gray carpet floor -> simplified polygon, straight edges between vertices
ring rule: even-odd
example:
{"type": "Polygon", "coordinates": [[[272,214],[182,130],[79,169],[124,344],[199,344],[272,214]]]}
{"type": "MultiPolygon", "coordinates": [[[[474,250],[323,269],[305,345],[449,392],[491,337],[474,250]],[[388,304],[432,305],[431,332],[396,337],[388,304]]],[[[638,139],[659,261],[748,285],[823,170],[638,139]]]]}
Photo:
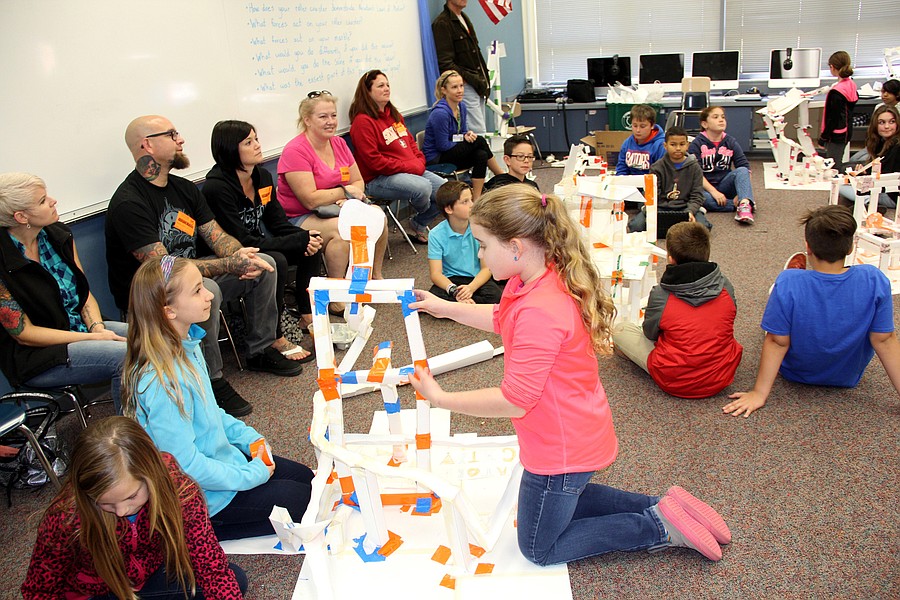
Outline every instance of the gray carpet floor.
{"type": "MultiPolygon", "coordinates": [[[[618,356],[600,360],[599,370],[611,404],[621,451],[615,464],[595,477],[595,481],[635,491],[660,494],[673,484],[682,485],[715,506],[730,524],[734,537],[721,562],[711,563],[692,551],[677,549],[654,553],[618,553],[574,562],[569,567],[574,598],[900,598],[900,401],[876,358],[856,389],[817,388],[777,380],[767,406],[747,419],[722,415],[728,392],[748,390],[755,380],[763,334],[758,326],[770,287],[788,255],[804,248],[798,219],[806,209],[826,204],[827,193],[764,190],[761,163],[754,162],[754,184],[758,205],[756,225],[740,227],[730,214],[711,214],[713,258],[735,285],[738,307],[736,334],[745,352],[734,384],[717,398],[684,401],[662,393],[642,370],[618,356]]],[[[228,379],[256,408],[246,421],[267,436],[276,452],[314,465],[314,455],[306,437],[314,389],[314,368],[307,366],[300,377],[288,379],[237,370],[233,358],[225,352],[228,379]]],[[[14,598],[24,576],[40,513],[53,495],[46,488],[37,492],[13,492],[13,508],[1,508],[0,543],[0,598],[14,598]]],[[[289,599],[302,563],[301,557],[234,556],[250,577],[249,599],[289,599]]],[[[423,315],[423,335],[431,356],[486,338],[483,333],[423,315]]],[[[421,288],[429,285],[424,246],[415,255],[396,232],[390,235],[394,257],[384,268],[387,277],[414,277],[421,288]]],[[[466,389],[496,385],[502,377],[502,358],[439,377],[446,389],[466,389]]],[[[393,340],[395,364],[409,359],[398,306],[381,306],[371,341],[393,340]]],[[[344,414],[347,431],[365,431],[381,401],[376,395],[349,400],[344,414]]],[[[453,416],[453,431],[473,431],[483,435],[513,433],[509,421],[453,416]]],[[[561,169],[540,168],[536,171],[541,188],[548,192],[561,175],[561,169]]],[[[76,428],[73,417],[62,421],[62,433],[71,436],[76,428]]],[[[402,396],[405,407],[413,405],[409,392],[402,396]]],[[[501,344],[497,336],[486,336],[495,345],[501,344]]]]}

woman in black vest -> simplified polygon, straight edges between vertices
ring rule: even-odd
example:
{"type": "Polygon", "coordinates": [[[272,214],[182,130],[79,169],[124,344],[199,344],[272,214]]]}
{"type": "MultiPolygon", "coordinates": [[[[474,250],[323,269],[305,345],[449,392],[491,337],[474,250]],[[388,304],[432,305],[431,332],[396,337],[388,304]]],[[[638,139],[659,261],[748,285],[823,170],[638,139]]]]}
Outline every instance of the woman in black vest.
{"type": "Polygon", "coordinates": [[[0,173],[0,260],[0,367],[12,386],[51,387],[112,381],[112,396],[118,412],[121,369],[126,350],[126,325],[120,322],[104,321],[80,263],[71,231],[66,225],[58,222],[57,201],[46,194],[46,184],[38,177],[22,173],[0,173]]]}

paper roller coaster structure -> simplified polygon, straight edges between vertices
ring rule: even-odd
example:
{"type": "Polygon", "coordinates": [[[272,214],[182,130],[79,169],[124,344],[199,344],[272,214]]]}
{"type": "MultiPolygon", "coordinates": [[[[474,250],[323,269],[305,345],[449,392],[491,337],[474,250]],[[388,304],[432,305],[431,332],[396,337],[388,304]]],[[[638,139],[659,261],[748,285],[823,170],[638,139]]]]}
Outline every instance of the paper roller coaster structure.
{"type": "Polygon", "coordinates": [[[403,541],[386,527],[384,506],[394,504],[414,506],[413,515],[443,515],[455,568],[471,573],[476,571],[477,563],[470,550],[469,539],[488,551],[494,546],[516,502],[521,465],[516,463],[503,496],[486,525],[460,487],[432,472],[431,449],[433,445],[476,447],[517,447],[516,436],[432,440],[431,417],[433,410],[424,398],[415,394],[416,433],[402,431],[397,386],[407,381],[415,366],[430,367],[434,374],[490,358],[497,353],[487,341],[429,360],[423,343],[418,312],[408,306],[415,301],[412,279],[370,280],[371,258],[384,221],[380,211],[353,200],[344,203],[338,228],[352,246],[349,279],[313,278],[310,283],[318,374],[310,436],[319,460],[310,503],[300,523],[273,523],[281,541],[295,547],[304,546],[312,571],[318,598],[334,598],[327,553],[337,553],[350,544],[342,531],[348,517],[358,508],[366,530],[355,549],[363,560],[385,560],[403,541]],[[375,311],[369,304],[389,303],[400,304],[413,364],[397,369],[391,363],[391,342],[378,343],[370,369],[352,368],[371,335],[375,311]],[[347,395],[375,389],[380,390],[389,422],[389,435],[345,434],[343,418],[343,400],[347,395]],[[332,301],[350,304],[348,323],[358,334],[340,365],[336,366],[327,308],[332,301]],[[386,463],[347,447],[350,436],[355,444],[378,445],[392,448],[392,458],[386,463]],[[406,480],[410,488],[403,494],[382,494],[381,478],[406,480]],[[414,445],[416,466],[407,465],[406,447],[414,445]],[[334,504],[335,486],[339,486],[340,500],[334,504]]]}

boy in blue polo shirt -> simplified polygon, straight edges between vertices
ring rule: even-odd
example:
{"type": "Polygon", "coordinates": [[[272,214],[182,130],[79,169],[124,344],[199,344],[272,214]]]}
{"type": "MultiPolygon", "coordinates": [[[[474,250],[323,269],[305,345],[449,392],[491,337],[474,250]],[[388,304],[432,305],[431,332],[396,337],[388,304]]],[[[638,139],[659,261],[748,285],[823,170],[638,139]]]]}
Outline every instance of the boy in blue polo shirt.
{"type": "Polygon", "coordinates": [[[469,216],[473,203],[471,188],[467,183],[460,181],[449,181],[439,188],[436,195],[436,203],[446,219],[429,232],[428,253],[430,275],[433,285],[430,291],[443,299],[472,304],[491,304],[499,302],[502,291],[478,257],[479,246],[472,234],[469,224],[469,216]]]}

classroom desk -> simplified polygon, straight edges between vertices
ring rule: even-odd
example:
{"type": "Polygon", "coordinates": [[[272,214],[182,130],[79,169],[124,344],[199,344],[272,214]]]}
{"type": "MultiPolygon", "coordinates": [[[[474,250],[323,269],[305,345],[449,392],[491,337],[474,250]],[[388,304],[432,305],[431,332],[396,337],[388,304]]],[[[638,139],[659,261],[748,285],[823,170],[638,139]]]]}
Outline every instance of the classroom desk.
{"type": "MultiPolygon", "coordinates": [[[[591,103],[578,103],[558,104],[553,102],[521,103],[522,113],[516,120],[516,125],[535,127],[534,135],[543,154],[555,153],[559,156],[567,154],[569,146],[594,131],[606,129],[609,125],[608,109],[605,100],[591,103]]],[[[754,131],[763,129],[762,121],[754,112],[766,105],[767,97],[756,100],[736,100],[732,97],[711,94],[709,102],[713,105],[722,106],[726,111],[728,123],[727,132],[736,138],[745,152],[754,152],[754,131]]],[[[658,123],[663,127],[669,111],[681,107],[681,94],[664,97],[658,123]]],[[[878,98],[860,99],[853,114],[871,115],[878,98]]],[[[853,141],[865,140],[865,127],[855,127],[853,141]]],[[[762,150],[769,153],[767,142],[762,150]]],[[[824,100],[824,96],[817,96],[815,100],[824,100]]],[[[691,124],[689,120],[687,125],[697,127],[697,123],[691,124]]]]}

